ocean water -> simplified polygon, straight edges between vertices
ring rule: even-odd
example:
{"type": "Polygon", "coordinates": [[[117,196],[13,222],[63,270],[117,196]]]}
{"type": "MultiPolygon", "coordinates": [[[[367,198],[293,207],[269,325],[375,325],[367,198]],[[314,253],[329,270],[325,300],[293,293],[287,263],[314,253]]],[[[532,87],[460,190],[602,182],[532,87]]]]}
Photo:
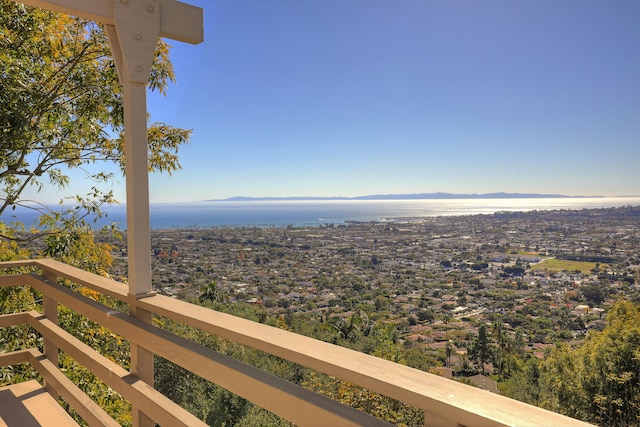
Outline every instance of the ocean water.
{"type": "MultiPolygon", "coordinates": [[[[640,205],[640,197],[596,197],[592,198],[511,198],[489,199],[438,199],[408,200],[337,200],[289,201],[222,201],[187,203],[174,203],[152,204],[150,208],[151,229],[181,228],[194,227],[201,228],[227,226],[231,227],[248,226],[266,227],[337,225],[352,221],[403,221],[440,216],[490,214],[502,211],[521,211],[600,208],[640,205]]],[[[96,227],[117,223],[121,229],[126,229],[126,214],[124,206],[119,205],[106,208],[107,216],[94,223],[96,227]]],[[[32,212],[17,209],[11,218],[3,218],[6,222],[19,221],[30,227],[36,218],[32,212]]]]}

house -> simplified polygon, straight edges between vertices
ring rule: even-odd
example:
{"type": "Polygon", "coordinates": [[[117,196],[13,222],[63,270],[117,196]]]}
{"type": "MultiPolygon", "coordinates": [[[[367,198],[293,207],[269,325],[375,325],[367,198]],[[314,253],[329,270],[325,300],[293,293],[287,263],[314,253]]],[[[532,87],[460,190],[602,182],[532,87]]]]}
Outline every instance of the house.
{"type": "Polygon", "coordinates": [[[490,378],[480,374],[469,377],[467,378],[472,384],[481,389],[489,391],[493,393],[500,394],[496,381],[490,378]]]}
{"type": "Polygon", "coordinates": [[[445,378],[452,379],[453,377],[453,372],[451,368],[445,367],[437,367],[433,369],[433,373],[440,376],[445,378]]]}

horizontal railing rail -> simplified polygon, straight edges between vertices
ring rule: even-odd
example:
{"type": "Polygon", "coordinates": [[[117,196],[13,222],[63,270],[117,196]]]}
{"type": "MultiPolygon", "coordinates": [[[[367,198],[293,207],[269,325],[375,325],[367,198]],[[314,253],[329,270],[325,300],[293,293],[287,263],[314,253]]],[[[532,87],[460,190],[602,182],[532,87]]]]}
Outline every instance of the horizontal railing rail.
{"type": "MultiPolygon", "coordinates": [[[[434,427],[513,426],[585,426],[589,424],[533,406],[412,368],[307,337],[160,295],[153,294],[133,301],[138,308],[185,324],[335,377],[421,409],[425,414],[425,425],[434,427]]],[[[0,263],[0,268],[37,267],[42,270],[42,276],[32,272],[0,277],[0,286],[29,285],[58,303],[66,306],[109,329],[126,339],[296,424],[304,425],[385,425],[389,424],[313,392],[166,331],[121,312],[114,310],[56,283],[60,277],[121,301],[131,303],[127,287],[121,283],[95,275],[50,259],[0,263]]],[[[69,345],[64,331],[38,313],[25,313],[22,317],[48,340],[66,352],[69,345]]],[[[116,383],[114,389],[151,416],[154,411],[139,393],[155,396],[153,388],[139,388],[137,393],[125,390],[116,383]]],[[[85,366],[100,371],[102,364],[96,366],[79,351],[70,354],[85,366]]],[[[122,368],[118,371],[131,382],[131,374],[122,368]]]]}

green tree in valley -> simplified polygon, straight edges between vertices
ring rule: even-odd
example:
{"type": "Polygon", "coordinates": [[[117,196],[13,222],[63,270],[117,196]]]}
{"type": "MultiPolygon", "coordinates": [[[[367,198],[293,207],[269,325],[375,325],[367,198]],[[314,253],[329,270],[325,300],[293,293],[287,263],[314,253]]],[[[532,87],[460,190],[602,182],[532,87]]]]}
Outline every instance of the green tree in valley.
{"type": "Polygon", "coordinates": [[[205,301],[209,301],[216,302],[218,295],[217,288],[217,284],[215,281],[211,281],[208,285],[204,285],[200,288],[201,293],[198,299],[201,303],[205,301]]]}
{"type": "Polygon", "coordinates": [[[640,312],[637,306],[628,301],[619,301],[608,313],[608,324],[602,332],[591,332],[585,343],[576,349],[571,349],[566,346],[558,346],[541,365],[542,406],[601,425],[612,426],[624,426],[637,425],[640,414],[640,312]]]}
{"type": "Polygon", "coordinates": [[[344,319],[339,316],[334,316],[328,319],[326,325],[336,330],[341,338],[355,342],[360,336],[368,336],[372,331],[375,323],[364,310],[359,310],[351,315],[349,319],[344,319]]]}
{"type": "Polygon", "coordinates": [[[629,425],[637,422],[640,417],[640,313],[637,307],[629,302],[619,302],[610,312],[608,317],[609,323],[603,332],[594,334],[585,344],[581,351],[583,366],[582,386],[590,403],[590,411],[599,424],[613,426],[629,425]]]}
{"type": "Polygon", "coordinates": [[[512,398],[534,405],[539,406],[541,397],[540,370],[539,361],[535,358],[530,358],[524,364],[523,368],[512,375],[510,379],[502,383],[501,390],[504,394],[512,398]]]}
{"type": "Polygon", "coordinates": [[[474,339],[469,351],[469,358],[481,367],[482,374],[485,375],[485,365],[493,360],[495,352],[494,347],[490,340],[486,326],[484,324],[479,327],[478,336],[474,339]]]}
{"type": "Polygon", "coordinates": [[[587,285],[581,287],[581,291],[583,295],[587,302],[594,304],[599,304],[603,302],[605,298],[603,291],[600,285],[587,285]]]}
{"type": "Polygon", "coordinates": [[[495,350],[494,359],[496,363],[497,373],[502,380],[508,378],[515,372],[520,371],[523,367],[523,363],[520,358],[523,353],[522,346],[523,346],[522,337],[522,332],[516,331],[513,339],[506,331],[505,326],[501,320],[497,320],[492,323],[492,331],[495,342],[495,350]]]}

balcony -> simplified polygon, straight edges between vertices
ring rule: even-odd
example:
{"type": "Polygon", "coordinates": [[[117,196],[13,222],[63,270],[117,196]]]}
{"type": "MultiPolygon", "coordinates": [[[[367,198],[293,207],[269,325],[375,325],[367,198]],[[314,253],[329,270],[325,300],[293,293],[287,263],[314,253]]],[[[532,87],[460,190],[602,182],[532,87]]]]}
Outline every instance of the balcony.
{"type": "Polygon", "coordinates": [[[589,424],[415,369],[310,338],[156,294],[136,298],[129,296],[127,285],[48,259],[1,262],[0,287],[29,286],[42,294],[42,310],[0,315],[0,328],[27,324],[43,337],[43,349],[26,348],[0,355],[0,366],[30,363],[38,372],[43,382],[42,386],[34,380],[0,389],[0,425],[73,425],[55,401],[59,396],[90,426],[114,426],[118,424],[58,369],[59,350],[73,358],[126,400],[147,419],[164,426],[202,426],[206,425],[132,373],[80,341],[58,325],[58,306],[65,306],[108,329],[139,348],[164,358],[298,425],[305,426],[381,426],[390,424],[304,388],[171,333],[131,315],[107,306],[76,291],[85,288],[129,305],[129,311],[142,310],[236,342],[332,376],[419,408],[424,412],[424,425],[433,427],[518,426],[585,426],[589,424]]]}

